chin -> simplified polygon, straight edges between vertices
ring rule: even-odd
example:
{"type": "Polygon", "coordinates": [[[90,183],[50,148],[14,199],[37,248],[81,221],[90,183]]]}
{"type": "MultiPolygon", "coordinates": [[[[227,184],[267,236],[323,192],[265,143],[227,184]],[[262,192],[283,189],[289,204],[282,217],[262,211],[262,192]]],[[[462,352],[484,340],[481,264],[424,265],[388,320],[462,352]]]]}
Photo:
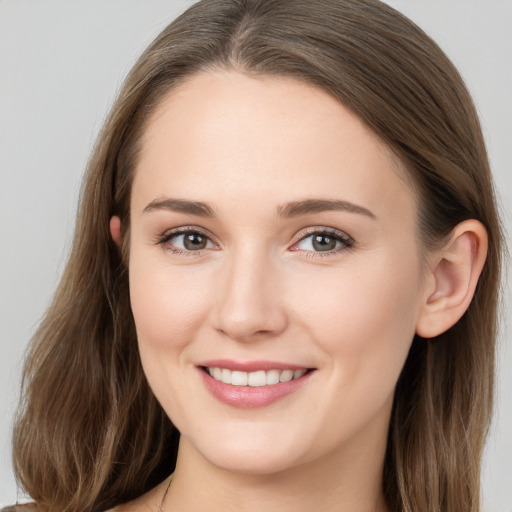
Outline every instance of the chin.
{"type": "Polygon", "coordinates": [[[299,464],[300,453],[290,447],[275,442],[275,438],[269,436],[265,439],[260,439],[261,443],[254,439],[249,440],[250,434],[243,438],[232,438],[221,440],[203,440],[194,443],[194,449],[200,456],[216,467],[234,473],[249,475],[268,475],[283,471],[299,464]]]}
{"type": "Polygon", "coordinates": [[[260,476],[273,475],[291,468],[295,465],[293,460],[274,457],[270,458],[261,454],[256,455],[252,454],[245,454],[225,452],[222,456],[215,454],[210,457],[210,463],[221,469],[237,474],[260,476]]]}

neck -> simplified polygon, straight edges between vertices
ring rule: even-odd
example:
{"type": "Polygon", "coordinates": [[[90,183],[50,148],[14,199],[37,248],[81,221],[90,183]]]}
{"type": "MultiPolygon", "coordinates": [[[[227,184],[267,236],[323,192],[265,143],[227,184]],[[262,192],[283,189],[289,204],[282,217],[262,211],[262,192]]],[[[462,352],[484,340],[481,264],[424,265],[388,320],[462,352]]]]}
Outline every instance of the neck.
{"type": "Polygon", "coordinates": [[[279,510],[284,512],[313,510],[325,512],[387,512],[382,492],[382,472],[385,444],[375,451],[376,446],[367,446],[362,450],[345,450],[344,454],[332,453],[322,458],[276,472],[261,474],[242,474],[216,467],[203,458],[186,439],[181,439],[177,464],[172,483],[166,499],[165,510],[171,512],[178,510],[182,512],[190,512],[200,510],[208,510],[212,512],[259,512],[263,510],[279,510]]]}

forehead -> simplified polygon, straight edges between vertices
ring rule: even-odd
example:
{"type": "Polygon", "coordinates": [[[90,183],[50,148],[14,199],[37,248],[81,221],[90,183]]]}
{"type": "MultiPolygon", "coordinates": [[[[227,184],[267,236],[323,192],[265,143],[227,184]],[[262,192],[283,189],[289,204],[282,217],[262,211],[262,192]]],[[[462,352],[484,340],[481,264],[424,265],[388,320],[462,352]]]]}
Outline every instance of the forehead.
{"type": "Polygon", "coordinates": [[[172,90],[161,101],[147,125],[141,141],[141,153],[135,173],[132,207],[143,196],[139,208],[159,195],[188,196],[222,205],[234,197],[259,198],[258,207],[315,195],[346,199],[384,210],[392,206],[415,210],[415,196],[404,178],[406,170],[393,151],[353,113],[324,90],[292,78],[282,77],[254,77],[231,71],[216,70],[195,75],[172,90]]]}

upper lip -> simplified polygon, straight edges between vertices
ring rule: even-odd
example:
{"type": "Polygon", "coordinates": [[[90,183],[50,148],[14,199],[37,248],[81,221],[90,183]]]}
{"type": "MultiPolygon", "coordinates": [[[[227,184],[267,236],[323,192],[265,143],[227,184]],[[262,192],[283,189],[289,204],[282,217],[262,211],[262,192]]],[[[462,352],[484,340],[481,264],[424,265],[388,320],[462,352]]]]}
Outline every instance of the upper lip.
{"type": "Polygon", "coordinates": [[[267,360],[242,361],[238,361],[227,359],[216,359],[214,360],[209,360],[201,362],[196,366],[214,368],[223,368],[235,371],[251,372],[263,370],[263,371],[276,370],[293,370],[310,369],[308,365],[292,364],[267,360]]]}

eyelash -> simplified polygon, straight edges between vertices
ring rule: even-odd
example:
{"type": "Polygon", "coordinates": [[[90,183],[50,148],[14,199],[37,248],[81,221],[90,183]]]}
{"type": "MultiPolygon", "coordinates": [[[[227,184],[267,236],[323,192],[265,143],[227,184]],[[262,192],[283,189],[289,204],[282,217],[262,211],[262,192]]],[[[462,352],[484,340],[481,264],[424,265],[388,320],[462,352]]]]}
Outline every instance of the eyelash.
{"type": "Polygon", "coordinates": [[[205,238],[216,245],[218,245],[212,241],[212,237],[206,231],[194,226],[186,226],[165,232],[162,236],[158,237],[157,241],[157,245],[161,245],[165,249],[179,256],[200,256],[204,250],[189,250],[177,248],[170,244],[170,240],[181,235],[192,234],[198,234],[205,238]]]}
{"type": "MultiPolygon", "coordinates": [[[[301,249],[293,248],[313,235],[325,236],[329,237],[342,244],[338,247],[332,250],[324,251],[302,250],[306,257],[314,258],[330,256],[352,248],[355,242],[350,236],[343,232],[332,228],[319,227],[317,228],[309,228],[302,232],[299,239],[293,244],[290,250],[295,251],[301,251],[301,249]]],[[[173,253],[179,256],[200,256],[205,249],[195,250],[180,249],[169,243],[172,239],[181,235],[192,234],[199,234],[218,247],[218,245],[206,231],[194,226],[189,226],[179,228],[166,232],[158,238],[156,243],[173,253]]]]}
{"type": "Polygon", "coordinates": [[[320,251],[304,250],[305,256],[308,257],[314,258],[331,256],[352,248],[355,242],[352,237],[343,232],[333,228],[317,227],[307,229],[300,234],[300,238],[293,244],[291,250],[296,251],[300,251],[300,249],[294,249],[298,244],[315,235],[330,237],[336,241],[341,243],[341,246],[331,250],[325,251],[320,251]]]}

